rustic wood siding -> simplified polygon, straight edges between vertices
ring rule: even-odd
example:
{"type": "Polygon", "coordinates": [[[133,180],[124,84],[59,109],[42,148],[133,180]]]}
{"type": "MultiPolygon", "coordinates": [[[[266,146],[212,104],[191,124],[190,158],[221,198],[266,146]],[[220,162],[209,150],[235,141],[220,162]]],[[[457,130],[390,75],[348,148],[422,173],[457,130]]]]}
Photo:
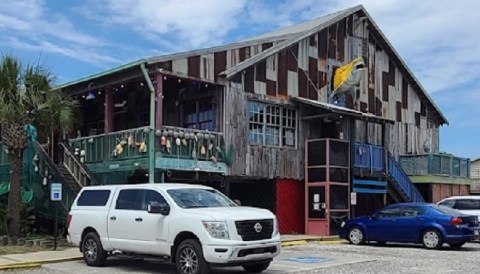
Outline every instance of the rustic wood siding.
{"type": "Polygon", "coordinates": [[[226,70],[227,60],[226,62],[227,55],[226,51],[219,51],[214,54],[214,63],[215,61],[214,68],[214,73],[215,81],[219,80],[218,79],[218,75],[222,72],[226,70]]]}
{"type": "Polygon", "coordinates": [[[200,78],[200,56],[193,56],[188,58],[188,75],[195,78],[200,78]]]}
{"type": "Polygon", "coordinates": [[[285,51],[283,51],[278,54],[278,94],[281,95],[287,95],[288,73],[287,65],[288,53],[288,49],[285,51]]]}
{"type": "Polygon", "coordinates": [[[166,62],[161,62],[156,66],[159,68],[161,68],[168,71],[172,71],[172,61],[164,61],[166,62]]]}
{"type": "MultiPolygon", "coordinates": [[[[246,94],[255,95],[259,99],[281,103],[289,97],[302,97],[316,100],[325,101],[331,88],[334,69],[361,55],[365,58],[366,65],[365,75],[356,94],[348,94],[345,98],[345,106],[391,120],[394,124],[387,124],[385,131],[385,141],[390,151],[396,155],[425,152],[425,143],[431,147],[431,152],[438,152],[439,123],[433,119],[431,104],[424,100],[419,91],[403,68],[397,64],[398,60],[382,47],[386,44],[370,31],[371,25],[366,21],[359,21],[360,14],[354,14],[333,24],[254,65],[239,73],[227,83],[225,94],[225,130],[226,142],[235,146],[235,162],[230,171],[232,175],[289,178],[303,178],[303,151],[297,150],[257,147],[251,147],[247,144],[248,124],[245,112],[246,104],[246,94]]],[[[217,82],[219,73],[272,47],[274,43],[244,46],[213,53],[213,65],[204,66],[205,61],[198,62],[198,57],[194,57],[162,62],[157,66],[165,69],[194,76],[209,78],[213,75],[213,79],[217,82]]],[[[381,125],[361,122],[356,124],[356,137],[372,143],[381,144],[382,138],[381,125]]],[[[299,134],[299,143],[304,142],[304,134],[310,130],[305,127],[299,134]]]]}
{"type": "Polygon", "coordinates": [[[288,178],[300,180],[303,179],[303,156],[303,144],[299,144],[299,149],[287,149],[256,146],[250,146],[248,143],[248,122],[246,110],[247,110],[247,98],[241,84],[230,83],[226,90],[225,103],[229,107],[225,109],[225,140],[227,144],[232,144],[234,148],[234,158],[235,160],[231,166],[227,175],[232,176],[244,176],[262,178],[288,178]]]}

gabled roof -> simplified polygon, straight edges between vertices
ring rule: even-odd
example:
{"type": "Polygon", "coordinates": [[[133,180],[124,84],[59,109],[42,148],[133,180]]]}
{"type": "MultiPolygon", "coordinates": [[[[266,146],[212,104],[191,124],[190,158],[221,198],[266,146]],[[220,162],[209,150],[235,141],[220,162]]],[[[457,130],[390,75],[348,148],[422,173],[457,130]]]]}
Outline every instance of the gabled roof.
{"type": "Polygon", "coordinates": [[[318,32],[332,24],[358,11],[363,10],[363,6],[359,5],[352,8],[346,9],[342,11],[321,17],[305,23],[285,28],[283,32],[279,31],[264,35],[268,37],[275,37],[275,33],[285,33],[288,37],[288,39],[234,66],[222,72],[228,78],[258,62],[312,35],[318,32]]]}
{"type": "Polygon", "coordinates": [[[411,84],[420,91],[419,97],[429,102],[434,109],[441,124],[448,124],[448,121],[433,100],[426,91],[398,53],[362,5],[360,5],[335,13],[315,19],[306,23],[282,29],[272,33],[257,37],[257,38],[270,37],[277,37],[281,35],[289,37],[282,42],[228,69],[221,73],[229,78],[251,66],[261,61],[318,32],[332,24],[361,10],[372,25],[372,29],[379,37],[385,46],[383,49],[389,52],[398,65],[405,70],[411,84]],[[292,31],[298,31],[296,34],[292,31]]]}
{"type": "Polygon", "coordinates": [[[143,59],[83,78],[59,85],[53,88],[58,89],[89,82],[95,79],[136,67],[143,63],[148,64],[155,64],[160,62],[200,55],[265,43],[273,42],[278,43],[273,46],[258,54],[237,64],[221,73],[229,78],[249,67],[286,48],[314,34],[348,16],[360,11],[364,13],[372,25],[372,29],[380,38],[385,45],[384,49],[393,55],[395,62],[406,71],[411,84],[420,91],[419,96],[430,103],[441,123],[448,124],[448,121],[429,95],[385,36],[362,5],[359,5],[354,7],[320,17],[316,19],[303,23],[287,27],[265,34],[250,38],[246,40],[221,46],[184,52],[170,54],[143,59]]]}
{"type": "Polygon", "coordinates": [[[275,40],[284,40],[290,38],[294,35],[308,31],[326,22],[331,22],[331,20],[344,13],[349,11],[353,8],[349,8],[344,10],[322,16],[307,22],[302,23],[291,26],[289,26],[264,34],[246,39],[244,42],[261,41],[266,39],[275,40]]]}

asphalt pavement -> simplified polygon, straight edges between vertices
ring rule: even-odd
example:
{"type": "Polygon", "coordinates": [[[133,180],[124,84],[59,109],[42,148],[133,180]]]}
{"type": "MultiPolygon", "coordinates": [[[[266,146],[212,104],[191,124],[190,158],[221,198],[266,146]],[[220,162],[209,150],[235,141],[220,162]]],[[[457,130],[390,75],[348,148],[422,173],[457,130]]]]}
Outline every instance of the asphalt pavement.
{"type": "MultiPolygon", "coordinates": [[[[326,244],[311,242],[306,244],[284,247],[280,256],[275,259],[268,270],[262,273],[268,274],[279,273],[330,273],[334,274],[353,273],[428,273],[436,274],[447,273],[480,273],[478,262],[480,255],[480,243],[469,243],[459,250],[452,250],[446,244],[443,250],[428,250],[419,245],[388,244],[384,246],[371,245],[357,246],[336,243],[326,244]]],[[[41,267],[33,269],[17,270],[10,270],[6,273],[42,274],[46,273],[61,274],[100,273],[148,273],[175,274],[174,265],[145,260],[110,259],[107,267],[99,268],[87,267],[83,261],[73,261],[49,264],[45,264],[41,267]]],[[[240,268],[214,269],[213,274],[223,273],[228,274],[246,273],[240,268]]]]}

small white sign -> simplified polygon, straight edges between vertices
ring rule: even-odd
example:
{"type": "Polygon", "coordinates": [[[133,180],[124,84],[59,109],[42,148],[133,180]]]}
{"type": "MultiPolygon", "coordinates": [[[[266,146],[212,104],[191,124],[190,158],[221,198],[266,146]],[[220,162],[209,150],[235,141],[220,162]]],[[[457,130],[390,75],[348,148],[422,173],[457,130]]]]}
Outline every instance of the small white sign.
{"type": "Polygon", "coordinates": [[[351,205],[356,205],[357,203],[357,193],[355,192],[351,192],[351,205]]]}
{"type": "Polygon", "coordinates": [[[58,183],[52,183],[51,186],[51,201],[61,201],[62,199],[62,184],[58,183]]]}

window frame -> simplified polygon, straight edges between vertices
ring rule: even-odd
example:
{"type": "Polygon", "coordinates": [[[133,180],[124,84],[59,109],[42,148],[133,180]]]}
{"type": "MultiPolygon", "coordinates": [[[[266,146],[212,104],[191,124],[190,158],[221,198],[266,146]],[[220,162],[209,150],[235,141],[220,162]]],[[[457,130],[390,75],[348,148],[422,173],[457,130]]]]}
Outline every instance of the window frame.
{"type": "Polygon", "coordinates": [[[291,107],[252,100],[247,101],[247,110],[248,130],[247,141],[249,145],[279,148],[283,148],[298,149],[298,141],[299,119],[298,110],[291,107]],[[293,131],[293,145],[288,145],[286,141],[292,139],[292,137],[287,137],[287,131],[293,131]],[[252,126],[256,126],[262,130],[258,131],[252,130],[252,126]],[[257,115],[257,119],[253,120],[254,115],[257,115]],[[269,139],[274,140],[269,143],[269,139]],[[258,139],[261,139],[259,143],[258,139]]]}

